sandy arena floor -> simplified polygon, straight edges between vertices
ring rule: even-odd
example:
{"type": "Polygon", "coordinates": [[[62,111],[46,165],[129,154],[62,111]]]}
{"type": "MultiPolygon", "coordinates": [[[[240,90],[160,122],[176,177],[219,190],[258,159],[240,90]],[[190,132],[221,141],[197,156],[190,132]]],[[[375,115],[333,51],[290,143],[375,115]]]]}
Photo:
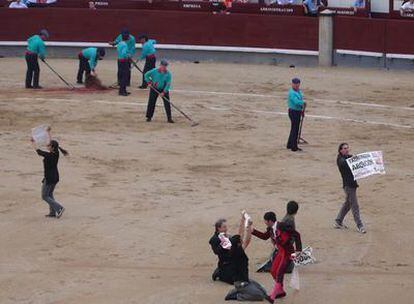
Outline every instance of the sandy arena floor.
{"type": "MultiPolygon", "coordinates": [[[[43,65],[40,83],[51,90],[38,91],[22,89],[26,63],[21,59],[0,59],[0,167],[0,303],[77,303],[168,303],[221,304],[230,286],[210,281],[216,260],[208,245],[215,219],[228,217],[231,231],[235,233],[240,211],[246,208],[253,217],[256,227],[263,229],[262,214],[272,209],[282,218],[287,200],[294,199],[301,203],[297,223],[304,245],[313,246],[318,263],[301,269],[301,290],[297,293],[288,288],[288,297],[277,303],[365,303],[412,303],[414,296],[414,241],[413,230],[414,164],[414,97],[413,74],[406,72],[353,69],[283,68],[274,66],[172,63],[173,79],[172,100],[201,124],[192,128],[182,116],[175,112],[176,125],[166,124],[162,107],[157,107],[155,120],[149,124],[144,121],[147,92],[138,90],[138,73],[133,72],[134,83],[129,98],[118,97],[115,90],[97,93],[71,92],[43,65]],[[376,150],[384,151],[387,174],[360,181],[359,196],[362,216],[369,232],[365,235],[357,235],[351,216],[346,221],[353,228],[348,231],[335,231],[332,222],[343,200],[340,177],[335,164],[337,144],[348,141],[354,153],[376,150]],[[46,220],[47,206],[40,198],[42,163],[29,144],[30,128],[43,123],[51,123],[53,134],[72,155],[60,161],[61,181],[54,195],[67,209],[61,220],[46,220]],[[292,76],[301,76],[309,108],[303,135],[310,142],[301,153],[293,153],[284,149],[289,127],[284,99],[292,76]]],[[[269,288],[272,282],[269,274],[255,274],[255,266],[267,258],[271,245],[255,238],[247,251],[250,258],[251,276],[269,288]]],[[[77,61],[51,59],[50,63],[73,83],[77,66],[77,61]]],[[[116,62],[107,60],[98,64],[99,77],[108,85],[114,82],[116,62]]]]}

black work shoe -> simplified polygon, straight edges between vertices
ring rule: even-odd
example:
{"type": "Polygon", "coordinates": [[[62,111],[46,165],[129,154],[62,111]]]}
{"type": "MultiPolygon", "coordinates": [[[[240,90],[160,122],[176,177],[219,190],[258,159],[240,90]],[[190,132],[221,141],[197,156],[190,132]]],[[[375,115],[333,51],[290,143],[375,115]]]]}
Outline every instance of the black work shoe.
{"type": "Polygon", "coordinates": [[[300,148],[294,148],[290,150],[294,152],[300,151],[304,151],[300,148]]]}
{"type": "Polygon", "coordinates": [[[168,119],[168,123],[175,123],[172,119],[168,119]]]}
{"type": "Polygon", "coordinates": [[[56,214],[54,214],[50,213],[50,214],[45,215],[45,217],[49,217],[53,218],[56,217],[56,214]]]}
{"type": "Polygon", "coordinates": [[[146,120],[147,122],[151,122],[152,119],[151,118],[147,118],[146,120]]]}
{"type": "Polygon", "coordinates": [[[119,93],[119,96],[129,96],[130,94],[130,92],[127,92],[123,93],[119,93]]]}
{"type": "Polygon", "coordinates": [[[63,207],[57,212],[56,217],[56,218],[60,218],[65,210],[65,208],[63,207]]]}
{"type": "Polygon", "coordinates": [[[144,86],[142,85],[137,88],[142,89],[146,89],[147,87],[148,86],[144,86]]]}
{"type": "Polygon", "coordinates": [[[39,85],[40,86],[33,86],[33,89],[43,89],[43,87],[39,85]]]}
{"type": "Polygon", "coordinates": [[[33,86],[29,85],[30,86],[25,86],[26,89],[33,89],[33,86]]]}
{"type": "Polygon", "coordinates": [[[75,83],[79,84],[83,84],[83,82],[82,81],[78,81],[75,83]]]}

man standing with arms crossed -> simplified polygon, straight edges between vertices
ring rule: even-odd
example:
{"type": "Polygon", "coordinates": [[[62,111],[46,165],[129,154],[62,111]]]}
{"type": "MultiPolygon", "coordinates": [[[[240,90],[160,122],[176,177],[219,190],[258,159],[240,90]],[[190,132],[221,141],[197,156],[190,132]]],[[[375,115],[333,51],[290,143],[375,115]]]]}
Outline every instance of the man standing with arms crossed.
{"type": "MultiPolygon", "coordinates": [[[[136,41],[134,36],[129,33],[128,29],[124,29],[116,38],[114,41],[109,43],[110,45],[114,46],[118,46],[119,44],[120,43],[124,41],[126,43],[129,56],[131,59],[135,55],[136,49],[136,41]]],[[[127,86],[131,86],[131,62],[128,62],[128,70],[127,77],[126,82],[127,80],[127,86]]],[[[120,84],[120,75],[118,72],[118,84],[120,84]]],[[[118,71],[120,70],[118,66],[118,71]]]]}
{"type": "Polygon", "coordinates": [[[142,89],[146,89],[148,85],[146,81],[145,80],[145,73],[155,68],[156,66],[156,54],[155,56],[156,51],[154,45],[156,44],[156,40],[150,39],[145,35],[143,35],[139,37],[139,41],[140,41],[142,45],[142,49],[141,54],[139,58],[141,60],[145,59],[145,63],[143,71],[142,80],[142,85],[138,88],[142,89]]]}
{"type": "Polygon", "coordinates": [[[300,124],[303,113],[304,108],[306,104],[303,99],[302,91],[300,90],[300,86],[301,80],[295,77],[292,81],[292,86],[289,90],[288,97],[288,108],[289,108],[288,112],[289,118],[291,122],[291,128],[289,137],[287,145],[287,149],[289,149],[295,152],[298,151],[302,151],[302,149],[298,148],[299,132],[300,124]]]}
{"type": "Polygon", "coordinates": [[[39,35],[34,35],[28,39],[28,44],[25,56],[26,61],[27,65],[27,70],[25,84],[26,89],[39,89],[43,88],[39,85],[40,69],[38,59],[39,58],[44,61],[46,54],[46,49],[44,41],[49,38],[49,34],[47,30],[44,29],[40,31],[39,35]],[[33,84],[31,83],[33,79],[33,84]]]}
{"type": "Polygon", "coordinates": [[[341,208],[338,214],[334,224],[334,228],[339,229],[344,229],[348,228],[342,223],[347,213],[352,209],[353,216],[359,233],[364,234],[366,233],[366,231],[360,217],[359,208],[356,191],[359,186],[355,180],[351,170],[346,160],[353,156],[349,152],[349,145],[346,143],[341,143],[338,148],[337,165],[341,175],[343,182],[343,186],[346,197],[346,199],[341,208]]]}
{"type": "Polygon", "coordinates": [[[131,59],[130,55],[126,41],[128,40],[128,35],[123,35],[122,37],[123,41],[119,42],[117,46],[118,61],[119,93],[120,96],[128,96],[130,93],[127,92],[126,89],[130,72],[130,63],[131,59]]]}

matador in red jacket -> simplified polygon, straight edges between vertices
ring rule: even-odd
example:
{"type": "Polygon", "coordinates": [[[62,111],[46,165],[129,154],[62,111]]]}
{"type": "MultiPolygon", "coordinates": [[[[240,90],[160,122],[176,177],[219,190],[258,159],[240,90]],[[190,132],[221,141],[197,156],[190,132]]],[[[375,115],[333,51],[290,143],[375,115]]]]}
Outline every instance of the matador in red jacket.
{"type": "Polygon", "coordinates": [[[285,297],[287,293],[284,291],[283,284],[284,277],[287,267],[291,261],[293,253],[297,252],[302,251],[302,247],[300,234],[293,227],[289,222],[279,222],[277,226],[276,237],[276,244],[278,251],[276,258],[273,262],[271,270],[271,274],[275,281],[275,284],[269,296],[273,301],[278,298],[285,297]]]}

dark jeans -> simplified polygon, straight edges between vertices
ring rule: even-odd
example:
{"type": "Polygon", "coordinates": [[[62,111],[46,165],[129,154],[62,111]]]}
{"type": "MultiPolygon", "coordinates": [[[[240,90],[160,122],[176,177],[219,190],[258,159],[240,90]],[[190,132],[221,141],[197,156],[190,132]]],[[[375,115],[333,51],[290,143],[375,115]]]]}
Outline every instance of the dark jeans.
{"type": "Polygon", "coordinates": [[[56,184],[47,184],[46,181],[43,181],[42,186],[42,198],[45,202],[49,204],[50,214],[56,214],[62,207],[54,198],[53,194],[56,184]]]}
{"type": "MultiPolygon", "coordinates": [[[[128,70],[127,68],[126,75],[126,86],[130,86],[131,84],[131,62],[127,62],[128,70]]],[[[118,84],[121,85],[121,78],[120,61],[118,61],[118,75],[117,73],[118,84]]]]}
{"type": "Polygon", "coordinates": [[[296,150],[298,148],[298,144],[299,128],[301,119],[302,111],[298,111],[289,109],[289,116],[291,123],[291,128],[287,146],[288,149],[296,150]]]}
{"type": "Polygon", "coordinates": [[[156,64],[156,57],[154,56],[150,57],[147,57],[145,63],[143,71],[142,80],[142,84],[141,86],[145,88],[148,86],[146,80],[145,82],[145,77],[144,77],[146,72],[150,71],[151,69],[155,68],[156,64]]]}
{"type": "MultiPolygon", "coordinates": [[[[148,103],[146,117],[150,119],[153,117],[157,99],[159,95],[152,87],[150,90],[148,103]]],[[[165,93],[165,95],[163,98],[164,106],[165,110],[168,120],[172,119],[171,108],[170,102],[168,101],[169,99],[169,93],[165,93]]]]}
{"type": "Polygon", "coordinates": [[[128,61],[122,61],[118,60],[118,72],[119,90],[119,94],[126,94],[126,87],[128,84],[128,79],[130,72],[130,62],[128,61]]]}
{"type": "Polygon", "coordinates": [[[89,64],[88,59],[84,57],[81,55],[79,55],[79,67],[77,77],[77,81],[78,83],[82,83],[83,81],[83,75],[85,72],[85,77],[89,76],[91,74],[91,70],[89,64]]]}
{"type": "Polygon", "coordinates": [[[25,57],[27,65],[27,70],[25,84],[26,88],[34,87],[38,87],[39,86],[40,68],[38,62],[38,55],[36,54],[26,54],[25,57]],[[33,86],[32,83],[32,79],[33,81],[33,86]]]}

